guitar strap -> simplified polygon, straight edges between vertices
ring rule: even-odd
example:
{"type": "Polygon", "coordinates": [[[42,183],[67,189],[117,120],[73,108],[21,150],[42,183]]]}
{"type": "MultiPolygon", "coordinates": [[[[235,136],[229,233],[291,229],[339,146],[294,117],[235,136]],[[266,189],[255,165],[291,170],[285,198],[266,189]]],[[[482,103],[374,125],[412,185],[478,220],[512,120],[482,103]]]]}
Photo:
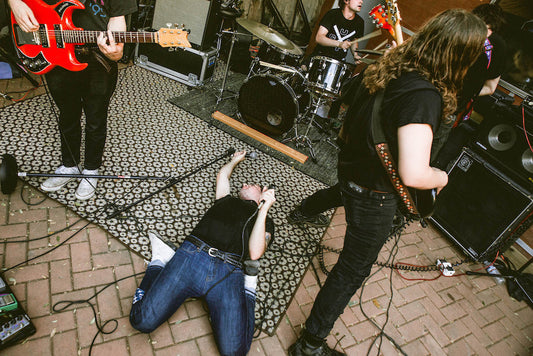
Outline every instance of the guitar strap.
{"type": "Polygon", "coordinates": [[[377,153],[386,171],[395,190],[396,190],[409,214],[420,217],[420,215],[414,203],[410,193],[406,186],[402,182],[398,172],[397,166],[392,155],[383,130],[380,110],[384,95],[384,90],[380,90],[376,95],[373,106],[371,119],[373,142],[377,153]]]}

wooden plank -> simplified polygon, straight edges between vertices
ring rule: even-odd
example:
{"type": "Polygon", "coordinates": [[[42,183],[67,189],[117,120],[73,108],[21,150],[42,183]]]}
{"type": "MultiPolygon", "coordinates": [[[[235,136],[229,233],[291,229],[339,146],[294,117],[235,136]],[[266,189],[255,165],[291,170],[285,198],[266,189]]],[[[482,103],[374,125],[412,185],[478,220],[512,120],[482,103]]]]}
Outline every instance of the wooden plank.
{"type": "Polygon", "coordinates": [[[212,115],[213,118],[222,122],[242,133],[274,149],[288,156],[301,163],[305,163],[308,158],[309,157],[281,143],[264,134],[259,132],[240,122],[216,110],[212,115]]]}

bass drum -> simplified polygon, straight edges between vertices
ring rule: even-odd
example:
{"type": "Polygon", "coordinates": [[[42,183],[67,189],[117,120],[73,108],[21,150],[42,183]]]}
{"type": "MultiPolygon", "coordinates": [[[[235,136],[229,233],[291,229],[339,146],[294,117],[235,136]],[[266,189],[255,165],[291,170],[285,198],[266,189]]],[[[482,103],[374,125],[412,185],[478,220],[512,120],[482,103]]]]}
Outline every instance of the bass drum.
{"type": "Polygon", "coordinates": [[[262,74],[253,76],[246,80],[239,91],[238,106],[241,116],[248,125],[268,135],[278,136],[286,132],[292,128],[297,117],[309,107],[310,99],[310,95],[303,84],[303,81],[298,74],[288,73],[281,73],[276,75],[268,74],[262,74]]]}

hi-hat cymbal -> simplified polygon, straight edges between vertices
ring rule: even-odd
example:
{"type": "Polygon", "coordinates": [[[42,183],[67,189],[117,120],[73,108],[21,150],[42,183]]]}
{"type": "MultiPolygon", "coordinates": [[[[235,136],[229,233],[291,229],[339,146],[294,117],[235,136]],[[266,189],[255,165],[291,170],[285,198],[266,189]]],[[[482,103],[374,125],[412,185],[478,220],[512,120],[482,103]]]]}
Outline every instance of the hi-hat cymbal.
{"type": "Polygon", "coordinates": [[[238,18],[237,23],[256,36],[272,45],[277,47],[289,53],[296,55],[303,55],[303,51],[291,41],[281,34],[273,29],[265,25],[258,22],[247,19],[242,18],[238,18]]]}

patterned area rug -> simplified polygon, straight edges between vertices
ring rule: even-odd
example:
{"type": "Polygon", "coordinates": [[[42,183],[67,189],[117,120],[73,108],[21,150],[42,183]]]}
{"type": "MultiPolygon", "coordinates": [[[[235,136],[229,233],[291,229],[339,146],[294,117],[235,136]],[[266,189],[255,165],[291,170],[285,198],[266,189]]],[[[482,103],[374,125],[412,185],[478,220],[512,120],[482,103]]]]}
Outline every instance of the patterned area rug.
{"type": "MultiPolygon", "coordinates": [[[[169,98],[187,93],[187,86],[141,68],[134,66],[121,71],[117,88],[110,110],[107,140],[102,174],[168,177],[179,177],[223,154],[229,148],[252,150],[251,146],[168,102],[169,98]]],[[[100,180],[95,198],[85,202],[77,201],[74,196],[77,182],[72,181],[59,191],[49,195],[87,219],[101,226],[127,246],[147,259],[151,258],[150,245],[145,230],[155,229],[172,244],[179,245],[213,202],[216,173],[227,158],[217,162],[123,213],[117,218],[107,218],[115,209],[131,204],[166,185],[167,181],[112,179],[100,180]]],[[[275,184],[277,201],[269,212],[276,225],[275,240],[261,260],[256,317],[259,327],[269,334],[273,334],[306,270],[311,256],[325,229],[309,228],[303,229],[287,223],[286,216],[300,199],[324,187],[322,183],[268,155],[262,154],[257,159],[244,161],[236,168],[232,177],[232,193],[236,193],[242,183],[275,184]]],[[[55,108],[46,94],[6,107],[0,111],[0,153],[9,153],[16,157],[21,172],[42,173],[51,172],[60,165],[59,133],[56,125],[55,108]]],[[[26,181],[37,188],[45,178],[31,178],[26,181]]]]}

